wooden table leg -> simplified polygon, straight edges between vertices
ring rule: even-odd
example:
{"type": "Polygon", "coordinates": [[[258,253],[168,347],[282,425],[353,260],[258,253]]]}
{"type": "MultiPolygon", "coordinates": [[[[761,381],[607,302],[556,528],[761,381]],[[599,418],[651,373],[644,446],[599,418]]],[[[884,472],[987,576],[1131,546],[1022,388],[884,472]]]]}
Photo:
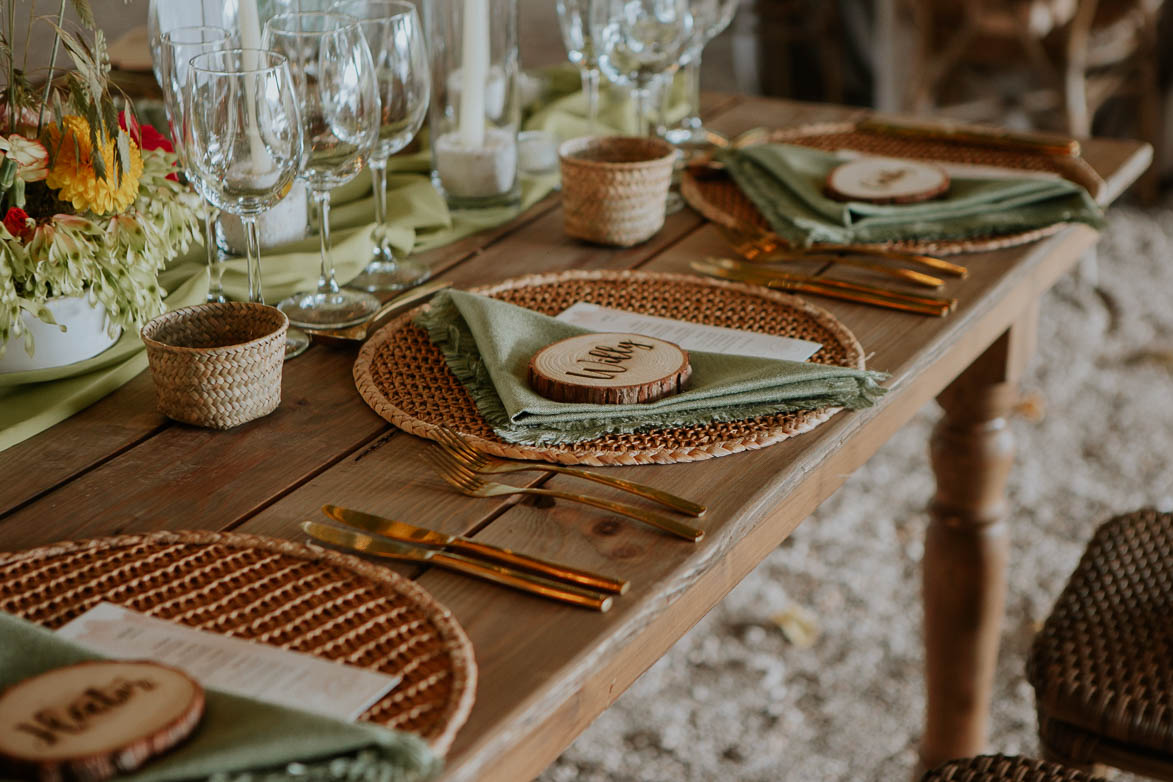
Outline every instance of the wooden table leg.
{"type": "Polygon", "coordinates": [[[1005,487],[1014,459],[1014,441],[1008,418],[1018,398],[1020,375],[1033,350],[1038,311],[1032,307],[938,397],[945,414],[933,433],[930,451],[937,482],[926,539],[923,568],[924,629],[926,649],[927,721],[920,751],[921,771],[957,757],[979,754],[985,749],[990,698],[1004,608],[1007,544],[1005,487]]]}

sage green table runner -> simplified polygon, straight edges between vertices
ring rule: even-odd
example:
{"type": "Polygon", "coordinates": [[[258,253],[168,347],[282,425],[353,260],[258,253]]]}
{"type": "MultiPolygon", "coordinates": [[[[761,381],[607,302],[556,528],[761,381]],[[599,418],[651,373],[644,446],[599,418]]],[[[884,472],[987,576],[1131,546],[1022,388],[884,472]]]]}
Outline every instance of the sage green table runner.
{"type": "MultiPolygon", "coordinates": [[[[415,735],[389,730],[370,723],[351,723],[207,689],[205,714],[193,735],[172,751],[149,762],[136,773],[117,777],[128,782],[171,782],[175,780],[206,780],[262,782],[292,779],[312,780],[384,780],[388,782],[412,782],[429,778],[439,771],[440,763],[425,743],[415,735]]],[[[0,690],[47,670],[79,662],[102,658],[46,629],[0,611],[0,690]]]]}
{"type": "MultiPolygon", "coordinates": [[[[114,347],[93,359],[57,369],[0,374],[0,451],[11,446],[73,415],[125,384],[148,366],[142,343],[136,333],[125,333],[114,347]]],[[[498,209],[452,214],[429,180],[430,158],[425,132],[421,152],[390,159],[387,204],[390,243],[403,254],[436,248],[513,218],[517,210],[498,209]]],[[[373,203],[368,173],[364,173],[333,194],[332,225],[337,279],[344,281],[356,277],[372,256],[373,203]]],[[[546,97],[532,108],[524,128],[549,130],[564,139],[587,132],[584,97],[578,92],[578,73],[567,65],[541,72],[548,85],[546,97]]],[[[266,301],[274,303],[296,291],[312,288],[317,282],[321,265],[316,236],[262,252],[262,281],[266,301]]],[[[207,291],[207,273],[203,248],[198,246],[176,261],[159,278],[168,293],[165,302],[168,310],[203,302],[207,291]]],[[[600,133],[635,132],[634,108],[629,100],[608,94],[603,109],[600,133]]],[[[522,209],[530,207],[557,187],[559,177],[557,173],[522,180],[522,209]]],[[[231,299],[247,299],[247,270],[242,258],[225,262],[224,286],[231,299]]],[[[680,115],[683,106],[676,100],[669,117],[680,115]]]]}
{"type": "Polygon", "coordinates": [[[506,302],[461,291],[446,291],[434,297],[431,308],[416,319],[428,331],[431,339],[443,352],[449,367],[463,383],[486,420],[506,442],[545,445],[589,440],[606,434],[742,419],[764,414],[828,407],[868,407],[886,390],[877,383],[886,376],[873,372],[819,364],[691,351],[689,355],[693,372],[686,391],[654,402],[622,405],[556,402],[540,396],[528,387],[527,364],[534,353],[552,342],[590,331],[506,302]]]}
{"type": "Polygon", "coordinates": [[[1083,187],[1062,178],[1013,177],[1003,178],[952,177],[948,194],[940,198],[914,204],[893,205],[838,201],[825,196],[824,188],[829,172],[848,159],[822,150],[786,144],[768,144],[719,154],[738,186],[753,202],[777,234],[793,245],[808,246],[816,242],[843,244],[878,243],[901,240],[950,239],[955,240],[1021,232],[1064,222],[1082,222],[1098,229],[1104,224],[1102,212],[1083,187]]]}

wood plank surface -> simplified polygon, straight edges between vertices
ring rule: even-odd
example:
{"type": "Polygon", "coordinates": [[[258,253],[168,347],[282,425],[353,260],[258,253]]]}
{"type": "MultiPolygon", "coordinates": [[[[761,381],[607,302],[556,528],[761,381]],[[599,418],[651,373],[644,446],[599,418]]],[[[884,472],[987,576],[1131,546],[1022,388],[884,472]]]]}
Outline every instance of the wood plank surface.
{"type": "MultiPolygon", "coordinates": [[[[146,529],[217,528],[304,540],[296,525],[326,503],[347,505],[632,580],[633,588],[602,615],[555,604],[439,570],[396,566],[450,608],[473,640],[480,671],[477,705],[450,752],[445,780],[521,780],[537,774],[599,713],[923,406],[988,348],[1097,239],[1094,231],[1077,225],[1027,247],[962,256],[970,278],[950,281],[942,292],[961,301],[949,318],[933,319],[811,297],[851,328],[869,355],[869,367],[891,372],[890,393],[871,409],[840,414],[812,432],[765,449],[695,464],[617,468],[608,472],[709,503],[710,511],[699,523],[709,534],[699,545],[679,541],[624,518],[573,504],[471,498],[455,493],[430,471],[423,457],[427,442],[391,429],[360,401],[350,376],[355,349],[317,346],[286,367],[285,398],[276,414],[225,434],[168,424],[147,410],[150,387],[143,376],[84,413],[0,455],[0,465],[32,465],[14,486],[0,489],[0,551],[67,538],[146,529]]],[[[719,233],[688,210],[670,217],[662,233],[639,247],[618,251],[572,241],[563,235],[557,199],[536,207],[509,228],[429,253],[429,262],[462,287],[527,273],[598,268],[687,272],[690,259],[729,252],[719,233]]],[[[859,110],[758,99],[723,100],[708,95],[712,127],[731,136],[756,126],[777,126],[858,116],[859,110]]],[[[1150,154],[1143,144],[1089,141],[1084,153],[1118,195],[1150,154]]],[[[508,476],[509,483],[585,490],[581,481],[534,472],[508,476]]],[[[589,484],[590,493],[629,500],[626,496],[589,484]]]]}

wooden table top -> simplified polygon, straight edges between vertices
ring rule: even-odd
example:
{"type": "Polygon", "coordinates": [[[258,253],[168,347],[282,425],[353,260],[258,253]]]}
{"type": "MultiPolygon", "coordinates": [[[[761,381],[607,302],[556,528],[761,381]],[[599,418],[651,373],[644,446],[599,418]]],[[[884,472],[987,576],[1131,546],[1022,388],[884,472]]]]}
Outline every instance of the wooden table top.
{"type": "MultiPolygon", "coordinates": [[[[518,780],[534,776],[921,407],[970,364],[1096,240],[1096,232],[1081,224],[1026,247],[964,256],[970,278],[949,281],[944,294],[960,298],[958,312],[942,320],[821,299],[810,299],[839,317],[860,338],[872,368],[891,372],[890,391],[875,408],[839,414],[813,432],[765,449],[691,464],[610,469],[612,473],[708,503],[705,541],[695,546],[584,507],[471,498],[456,494],[431,473],[421,454],[426,442],[391,428],[364,404],[351,381],[354,347],[317,346],[285,366],[282,404],[274,414],[226,433],[173,424],[154,411],[151,377],[144,373],[108,397],[42,434],[0,453],[0,550],[14,550],[66,539],[169,529],[218,529],[305,540],[296,525],[332,501],[632,580],[632,590],[603,615],[563,606],[446,572],[398,566],[452,610],[473,641],[479,669],[477,702],[449,755],[445,779],[518,780]]],[[[687,273],[690,258],[727,252],[718,232],[689,210],[670,216],[660,234],[641,246],[619,251],[582,244],[562,235],[559,200],[555,194],[505,225],[426,254],[436,274],[465,287],[529,273],[576,269],[636,269],[687,273]]],[[[703,105],[711,128],[732,135],[753,127],[852,118],[857,110],[710,94],[703,105]]],[[[1152,150],[1138,142],[1098,140],[1085,144],[1084,155],[1116,196],[1145,169],[1152,150]]],[[[545,485],[581,487],[559,476],[545,485]]],[[[541,473],[524,473],[510,479],[540,481],[541,473]]]]}

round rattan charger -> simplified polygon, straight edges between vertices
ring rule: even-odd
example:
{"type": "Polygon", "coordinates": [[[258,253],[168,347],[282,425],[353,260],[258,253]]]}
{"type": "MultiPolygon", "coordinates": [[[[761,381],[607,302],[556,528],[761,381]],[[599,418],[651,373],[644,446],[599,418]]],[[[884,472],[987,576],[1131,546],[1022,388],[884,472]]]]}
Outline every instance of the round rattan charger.
{"type": "MultiPolygon", "coordinates": [[[[425,331],[411,322],[418,309],[387,324],[363,345],[353,369],[358,392],[380,416],[409,433],[433,440],[440,425],[455,429],[488,453],[510,458],[599,466],[691,462],[763,447],[814,428],[838,412],[838,407],[763,416],[738,421],[611,435],[578,443],[537,447],[505,443],[486,423],[462,384],[448,369],[442,354],[429,340],[425,331]]],[[[643,314],[809,340],[824,346],[809,360],[825,364],[864,368],[863,350],[852,333],[828,312],[797,297],[758,287],[685,275],[626,271],[578,271],[528,276],[475,290],[481,293],[552,316],[581,301],[643,314]]]]}
{"type": "MultiPolygon", "coordinates": [[[[903,137],[862,130],[853,121],[813,124],[770,131],[764,142],[793,144],[829,151],[852,150],[871,155],[1052,173],[1074,181],[1096,196],[1104,182],[1083,158],[1030,153],[947,141],[903,137]]],[[[770,225],[728,175],[699,177],[686,170],[682,177],[681,192],[687,202],[709,220],[733,229],[747,226],[770,230],[770,225]]],[[[1058,223],[1042,228],[1002,235],[958,240],[901,241],[862,246],[941,255],[988,251],[1025,244],[1058,232],[1066,224],[1058,223]]]]}
{"type": "Polygon", "coordinates": [[[391,571],[348,555],[288,541],[236,533],[188,531],[135,534],[57,544],[0,555],[0,609],[55,630],[102,601],[189,626],[403,677],[399,685],[360,716],[364,720],[420,735],[439,754],[445,753],[471,711],[476,689],[476,669],[471,642],[447,609],[437,603],[423,588],[391,571]]]}

